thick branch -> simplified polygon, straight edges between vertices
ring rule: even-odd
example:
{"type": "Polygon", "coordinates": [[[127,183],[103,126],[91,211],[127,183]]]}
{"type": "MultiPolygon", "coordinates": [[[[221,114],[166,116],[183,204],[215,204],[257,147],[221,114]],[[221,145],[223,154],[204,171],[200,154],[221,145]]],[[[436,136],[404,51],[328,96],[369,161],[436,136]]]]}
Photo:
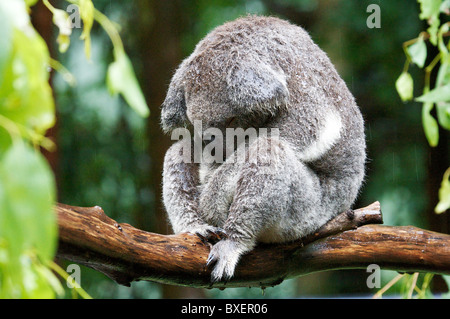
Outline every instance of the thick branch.
{"type": "Polygon", "coordinates": [[[367,207],[340,214],[314,234],[295,242],[284,244],[259,245],[253,250],[242,258],[231,281],[210,284],[210,269],[205,267],[210,248],[208,244],[204,244],[197,236],[188,233],[175,235],[162,235],[143,231],[135,228],[128,224],[119,224],[105,215],[100,207],[87,208],[58,205],[56,209],[59,217],[59,257],[97,269],[121,284],[128,285],[133,281],[144,280],[195,287],[225,287],[272,286],[280,283],[285,279],[318,271],[335,269],[364,268],[373,263],[377,264],[383,269],[390,269],[407,272],[421,271],[450,274],[450,235],[437,233],[413,227],[394,227],[368,224],[378,224],[382,222],[379,203],[375,203],[367,207]]]}

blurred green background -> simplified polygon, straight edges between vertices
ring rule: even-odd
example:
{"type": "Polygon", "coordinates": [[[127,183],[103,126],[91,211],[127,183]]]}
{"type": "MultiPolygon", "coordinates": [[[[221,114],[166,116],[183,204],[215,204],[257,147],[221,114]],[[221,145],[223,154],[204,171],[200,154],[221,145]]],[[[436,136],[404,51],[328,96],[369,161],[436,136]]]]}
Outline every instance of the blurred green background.
{"type": "MultiPolygon", "coordinates": [[[[421,104],[412,102],[403,104],[395,90],[395,81],[401,73],[405,59],[402,49],[403,42],[415,37],[426,28],[425,22],[418,19],[419,7],[417,1],[367,0],[272,0],[228,1],[216,0],[125,1],[95,0],[95,7],[121,26],[121,36],[126,50],[131,60],[151,111],[149,119],[139,118],[120,97],[111,97],[105,86],[106,69],[112,58],[111,43],[103,30],[95,24],[92,33],[92,62],[86,60],[82,41],[76,40],[82,30],[75,30],[68,53],[60,54],[55,46],[56,33],[46,8],[40,2],[32,11],[33,23],[49,45],[52,55],[73,73],[77,81],[77,86],[70,86],[55,72],[52,79],[57,107],[57,124],[50,133],[57,143],[57,151],[46,154],[56,174],[59,202],[77,206],[101,206],[111,218],[148,231],[170,233],[161,201],[161,177],[163,156],[172,141],[161,132],[159,125],[160,106],[164,98],[171,77],[178,64],[191,52],[198,41],[216,26],[248,13],[279,16],[305,28],[320,47],[328,54],[355,97],[365,117],[369,159],[366,181],[356,206],[365,206],[377,200],[381,202],[385,225],[411,225],[448,233],[450,226],[448,214],[437,215],[433,212],[442,176],[449,163],[448,132],[441,131],[439,146],[431,150],[424,136],[421,121],[421,104]],[[369,29],[366,24],[367,6],[373,2],[381,7],[381,28],[369,29]]],[[[213,290],[176,287],[136,281],[130,288],[121,286],[96,271],[82,267],[81,286],[95,298],[174,298],[178,297],[235,298],[243,297],[262,298],[278,298],[370,295],[377,291],[366,287],[366,270],[352,270],[323,272],[285,281],[281,285],[262,291],[256,288],[213,290]]],[[[383,284],[394,276],[395,272],[382,272],[383,284]]],[[[421,83],[422,73],[412,67],[412,75],[421,83]]],[[[67,1],[54,4],[63,10],[67,1]]],[[[433,285],[443,287],[438,277],[433,285]]],[[[416,97],[423,89],[417,84],[416,97]]]]}

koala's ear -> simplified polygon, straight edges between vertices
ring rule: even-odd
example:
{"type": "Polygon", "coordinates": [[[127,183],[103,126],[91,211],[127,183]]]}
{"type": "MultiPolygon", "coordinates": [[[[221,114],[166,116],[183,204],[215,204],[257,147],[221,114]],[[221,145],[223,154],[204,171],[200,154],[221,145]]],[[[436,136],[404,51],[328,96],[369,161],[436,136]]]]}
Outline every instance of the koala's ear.
{"type": "Polygon", "coordinates": [[[161,125],[163,130],[167,133],[178,127],[185,126],[187,120],[186,111],[186,104],[184,91],[183,87],[178,85],[173,81],[170,85],[165,99],[162,105],[161,114],[161,125]]]}
{"type": "Polygon", "coordinates": [[[241,61],[232,67],[229,72],[227,77],[228,95],[231,101],[235,106],[245,108],[251,111],[275,113],[281,105],[286,105],[289,95],[286,76],[281,69],[277,70],[264,62],[248,61],[241,61]]]}

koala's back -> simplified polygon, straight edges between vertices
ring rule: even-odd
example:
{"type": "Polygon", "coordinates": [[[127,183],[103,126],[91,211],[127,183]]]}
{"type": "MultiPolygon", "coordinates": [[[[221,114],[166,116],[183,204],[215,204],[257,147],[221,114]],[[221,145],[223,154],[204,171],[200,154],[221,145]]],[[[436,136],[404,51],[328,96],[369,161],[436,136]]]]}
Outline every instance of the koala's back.
{"type": "MultiPolygon", "coordinates": [[[[324,210],[338,212],[348,209],[355,199],[363,181],[365,158],[365,141],[363,119],[352,95],[327,56],[312,40],[308,33],[300,27],[275,17],[247,16],[219,26],[206,35],[197,45],[193,53],[180,65],[173,78],[164,104],[170,106],[162,111],[163,125],[167,128],[199,120],[203,122],[203,128],[216,127],[224,131],[231,119],[237,119],[234,127],[247,128],[279,128],[279,138],[292,150],[297,162],[307,166],[320,180],[320,189],[324,210]]],[[[202,177],[211,177],[219,165],[202,165],[202,177]]],[[[203,183],[208,178],[200,178],[203,183]]]]}
{"type": "Polygon", "coordinates": [[[306,31],[300,27],[275,17],[248,16],[224,24],[211,31],[198,45],[188,61],[189,67],[186,74],[187,92],[199,92],[203,90],[208,92],[208,99],[225,104],[230,104],[221,88],[226,87],[227,75],[242,60],[250,60],[256,64],[269,66],[285,79],[289,97],[284,108],[274,117],[268,117],[265,122],[261,123],[260,127],[279,127],[281,137],[296,148],[302,161],[307,162],[320,173],[329,174],[340,174],[340,170],[353,170],[353,174],[363,175],[365,158],[365,143],[363,119],[352,95],[327,56],[312,40],[306,31]],[[321,145],[321,138],[325,141],[321,145]]]}

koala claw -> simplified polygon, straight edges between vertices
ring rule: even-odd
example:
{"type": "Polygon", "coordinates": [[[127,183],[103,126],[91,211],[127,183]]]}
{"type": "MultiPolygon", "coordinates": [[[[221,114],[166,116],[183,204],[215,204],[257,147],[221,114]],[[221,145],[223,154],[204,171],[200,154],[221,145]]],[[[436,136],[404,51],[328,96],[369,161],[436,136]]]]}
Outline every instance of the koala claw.
{"type": "Polygon", "coordinates": [[[213,246],[210,252],[209,256],[207,260],[207,266],[215,264],[214,268],[211,274],[211,280],[214,282],[224,279],[228,280],[233,276],[235,268],[243,251],[236,242],[226,239],[218,242],[213,246]]]}
{"type": "Polygon", "coordinates": [[[192,233],[193,233],[199,237],[203,243],[207,243],[214,244],[221,240],[225,238],[227,238],[227,236],[226,232],[222,229],[217,227],[206,225],[205,226],[201,226],[190,231],[192,233]]]}

